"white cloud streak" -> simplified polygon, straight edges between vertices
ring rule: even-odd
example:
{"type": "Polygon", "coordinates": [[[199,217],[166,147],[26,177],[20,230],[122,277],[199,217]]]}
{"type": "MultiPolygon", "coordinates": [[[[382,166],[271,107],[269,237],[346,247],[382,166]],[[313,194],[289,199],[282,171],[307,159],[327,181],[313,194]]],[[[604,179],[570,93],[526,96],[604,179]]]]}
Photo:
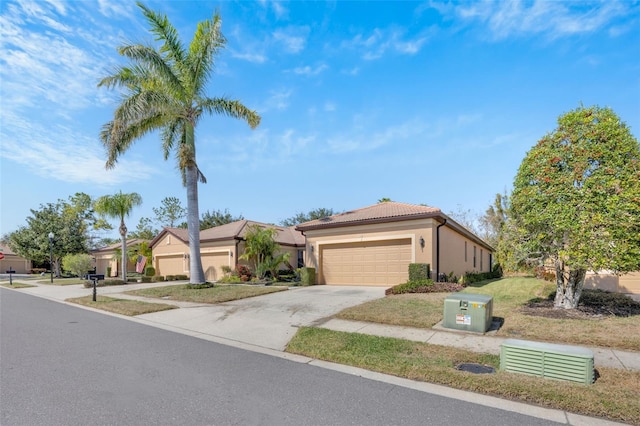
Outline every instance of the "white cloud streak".
{"type": "Polygon", "coordinates": [[[543,34],[550,39],[592,32],[608,26],[616,17],[625,16],[628,12],[627,4],[616,1],[610,1],[599,3],[536,1],[532,3],[518,0],[503,2],[488,1],[475,3],[464,4],[455,8],[455,15],[467,21],[478,21],[487,26],[493,39],[498,40],[510,37],[543,34]]]}

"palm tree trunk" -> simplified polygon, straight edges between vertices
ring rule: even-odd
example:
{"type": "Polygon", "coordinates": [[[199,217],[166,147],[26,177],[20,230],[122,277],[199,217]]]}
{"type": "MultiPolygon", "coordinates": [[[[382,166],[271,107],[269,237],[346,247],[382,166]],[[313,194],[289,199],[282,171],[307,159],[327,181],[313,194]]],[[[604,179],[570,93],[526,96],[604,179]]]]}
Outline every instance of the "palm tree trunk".
{"type": "Polygon", "coordinates": [[[185,172],[187,195],[187,219],[190,254],[190,284],[200,284],[206,281],[202,265],[200,251],[200,234],[199,217],[198,194],[198,169],[194,164],[185,167],[185,172]]]}
{"type": "Polygon", "coordinates": [[[123,282],[126,283],[127,281],[127,237],[126,239],[127,229],[122,218],[119,230],[121,237],[122,254],[121,261],[121,267],[122,271],[121,274],[123,282]]]}

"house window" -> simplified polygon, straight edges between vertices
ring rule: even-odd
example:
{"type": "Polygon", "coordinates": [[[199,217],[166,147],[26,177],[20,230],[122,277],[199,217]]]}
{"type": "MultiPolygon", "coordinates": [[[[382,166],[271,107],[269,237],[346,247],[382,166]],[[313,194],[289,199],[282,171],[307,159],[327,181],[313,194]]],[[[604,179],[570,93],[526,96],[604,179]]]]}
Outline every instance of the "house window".
{"type": "Polygon", "coordinates": [[[304,267],[304,250],[297,250],[297,267],[299,268],[304,267]]]}
{"type": "Polygon", "coordinates": [[[483,249],[481,249],[480,252],[480,271],[484,270],[483,269],[483,249]]]}
{"type": "Polygon", "coordinates": [[[477,254],[476,250],[477,248],[475,245],[473,248],[473,267],[476,268],[476,252],[477,254]]]}
{"type": "Polygon", "coordinates": [[[465,241],[464,244],[464,258],[466,264],[467,261],[467,241],[465,241]]]}

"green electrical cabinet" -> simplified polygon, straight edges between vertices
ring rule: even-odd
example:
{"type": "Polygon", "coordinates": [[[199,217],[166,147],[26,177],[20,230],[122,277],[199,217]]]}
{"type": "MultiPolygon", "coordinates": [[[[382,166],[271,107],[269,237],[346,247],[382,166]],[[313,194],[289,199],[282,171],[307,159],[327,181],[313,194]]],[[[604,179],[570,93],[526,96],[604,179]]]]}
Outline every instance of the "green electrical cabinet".
{"type": "Polygon", "coordinates": [[[493,306],[493,297],[486,295],[459,293],[455,293],[446,297],[444,303],[444,316],[442,326],[446,328],[484,333],[491,327],[493,306]]]}

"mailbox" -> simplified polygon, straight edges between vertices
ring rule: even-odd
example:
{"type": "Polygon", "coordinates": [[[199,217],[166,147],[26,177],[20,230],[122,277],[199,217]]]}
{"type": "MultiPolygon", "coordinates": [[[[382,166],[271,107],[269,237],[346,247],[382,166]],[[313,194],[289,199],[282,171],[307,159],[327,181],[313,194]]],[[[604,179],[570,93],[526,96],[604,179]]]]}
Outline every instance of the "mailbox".
{"type": "Polygon", "coordinates": [[[493,298],[487,295],[460,293],[456,293],[445,297],[444,306],[444,316],[442,326],[446,328],[484,333],[491,327],[493,306],[493,298]]]}

